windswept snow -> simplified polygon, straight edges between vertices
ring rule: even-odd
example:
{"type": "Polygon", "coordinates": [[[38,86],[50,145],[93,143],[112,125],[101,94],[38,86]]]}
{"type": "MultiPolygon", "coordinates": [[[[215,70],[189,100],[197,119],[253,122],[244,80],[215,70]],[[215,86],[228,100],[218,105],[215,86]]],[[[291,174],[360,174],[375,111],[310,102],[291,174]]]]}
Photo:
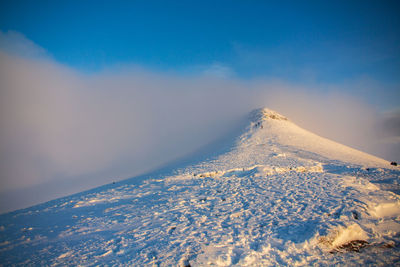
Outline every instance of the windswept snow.
{"type": "Polygon", "coordinates": [[[259,109],[251,114],[248,127],[228,152],[211,159],[167,173],[140,180],[133,179],[103,187],[0,216],[0,263],[4,265],[91,265],[220,266],[331,265],[338,264],[354,265],[367,264],[398,264],[400,259],[400,217],[399,170],[383,160],[320,137],[302,129],[280,114],[267,109],[259,109]]]}

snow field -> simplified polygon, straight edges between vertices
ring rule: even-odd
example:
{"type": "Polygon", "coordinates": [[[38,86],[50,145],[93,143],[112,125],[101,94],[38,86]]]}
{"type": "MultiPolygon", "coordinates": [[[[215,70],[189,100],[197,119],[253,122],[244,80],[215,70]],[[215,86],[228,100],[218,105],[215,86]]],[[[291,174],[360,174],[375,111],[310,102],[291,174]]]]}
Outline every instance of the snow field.
{"type": "Polygon", "coordinates": [[[361,264],[392,265],[400,261],[400,199],[398,192],[399,171],[383,160],[324,139],[299,128],[281,115],[266,109],[252,112],[250,126],[229,152],[207,161],[178,170],[172,174],[149,178],[137,183],[126,181],[50,202],[31,208],[0,216],[0,251],[1,265],[66,265],[187,266],[267,266],[352,265],[357,266],[361,264]]]}

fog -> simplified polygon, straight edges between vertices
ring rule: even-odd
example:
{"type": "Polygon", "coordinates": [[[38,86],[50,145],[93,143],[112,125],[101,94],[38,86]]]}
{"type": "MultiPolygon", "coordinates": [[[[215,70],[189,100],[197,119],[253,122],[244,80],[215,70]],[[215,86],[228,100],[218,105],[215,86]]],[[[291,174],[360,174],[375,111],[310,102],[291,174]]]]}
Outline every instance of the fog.
{"type": "Polygon", "coordinates": [[[208,69],[193,73],[165,72],[152,71],[135,65],[112,66],[107,69],[89,74],[78,71],[57,62],[33,44],[17,36],[17,42],[21,44],[25,53],[15,52],[13,46],[3,40],[0,53],[0,166],[1,173],[0,188],[0,212],[16,209],[103,184],[135,176],[190,153],[227,133],[242,117],[255,108],[266,106],[276,110],[303,127],[320,135],[390,160],[399,160],[399,112],[380,113],[361,98],[341,93],[333,87],[323,91],[318,85],[300,86],[276,79],[264,79],[242,80],[227,72],[213,66],[208,69]]]}

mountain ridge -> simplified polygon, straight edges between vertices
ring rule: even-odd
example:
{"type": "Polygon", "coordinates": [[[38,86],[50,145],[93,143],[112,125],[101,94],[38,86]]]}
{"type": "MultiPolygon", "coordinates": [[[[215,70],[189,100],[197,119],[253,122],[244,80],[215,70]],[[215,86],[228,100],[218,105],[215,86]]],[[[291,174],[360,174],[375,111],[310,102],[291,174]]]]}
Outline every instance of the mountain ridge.
{"type": "Polygon", "coordinates": [[[369,263],[382,264],[392,264],[400,260],[400,172],[386,161],[318,136],[299,127],[282,115],[269,109],[259,109],[250,113],[246,128],[231,146],[220,154],[175,170],[126,180],[15,212],[0,215],[0,263],[6,265],[20,264],[73,265],[117,265],[190,266],[318,265],[337,264],[356,265],[369,263]]]}

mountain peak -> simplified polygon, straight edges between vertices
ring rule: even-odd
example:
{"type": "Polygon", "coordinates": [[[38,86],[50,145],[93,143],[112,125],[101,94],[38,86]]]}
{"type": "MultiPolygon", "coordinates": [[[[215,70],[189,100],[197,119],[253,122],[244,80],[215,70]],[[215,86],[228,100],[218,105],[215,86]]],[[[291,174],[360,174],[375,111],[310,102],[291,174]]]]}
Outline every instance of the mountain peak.
{"type": "Polygon", "coordinates": [[[316,135],[301,128],[277,112],[263,108],[251,112],[251,123],[230,147],[214,157],[174,170],[174,165],[155,172],[104,186],[22,210],[0,215],[0,265],[52,265],[205,266],[215,262],[217,266],[266,265],[330,265],[333,258],[338,265],[363,265],[371,262],[375,265],[387,265],[398,260],[400,253],[399,243],[400,207],[399,171],[383,160],[316,135]]]}
{"type": "Polygon", "coordinates": [[[287,120],[289,119],[284,116],[273,110],[266,108],[260,108],[255,110],[254,110],[250,113],[250,117],[251,121],[256,122],[260,122],[268,120],[278,120],[289,121],[287,120]]]}

